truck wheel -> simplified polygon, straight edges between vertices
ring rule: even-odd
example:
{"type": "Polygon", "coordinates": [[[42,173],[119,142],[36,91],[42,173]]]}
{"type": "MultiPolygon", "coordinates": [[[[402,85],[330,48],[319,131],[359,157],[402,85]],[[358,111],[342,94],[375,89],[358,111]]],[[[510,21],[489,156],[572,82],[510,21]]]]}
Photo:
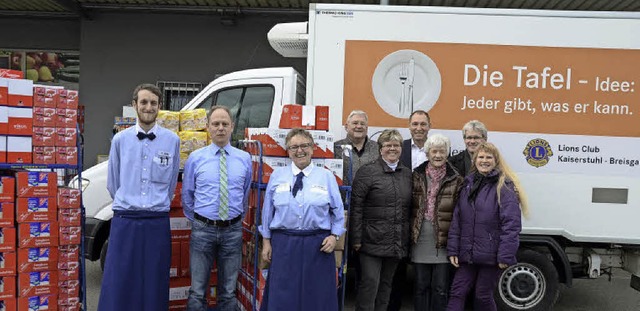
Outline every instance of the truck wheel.
{"type": "Polygon", "coordinates": [[[558,273],[550,260],[543,254],[536,251],[526,249],[518,252],[518,263],[506,269],[503,272],[500,278],[496,295],[496,301],[500,310],[517,310],[538,311],[551,310],[557,299],[559,294],[559,284],[558,273]]]}
{"type": "Polygon", "coordinates": [[[104,271],[108,246],[108,240],[109,242],[108,238],[104,243],[101,249],[100,258],[100,263],[102,271],[104,271]]]}

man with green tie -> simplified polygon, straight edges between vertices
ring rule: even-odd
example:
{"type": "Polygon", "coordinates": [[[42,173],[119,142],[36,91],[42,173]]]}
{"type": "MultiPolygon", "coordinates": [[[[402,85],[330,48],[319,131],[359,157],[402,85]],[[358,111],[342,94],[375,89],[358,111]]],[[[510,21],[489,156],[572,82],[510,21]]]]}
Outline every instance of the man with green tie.
{"type": "Polygon", "coordinates": [[[237,277],[241,264],[242,225],[240,220],[247,209],[252,172],[251,159],[249,154],[230,145],[230,140],[234,127],[229,109],[223,106],[213,106],[207,116],[207,127],[213,143],[190,154],[185,165],[183,178],[182,199],[185,216],[192,221],[192,230],[190,242],[190,256],[191,286],[188,299],[187,311],[204,311],[208,309],[206,298],[208,290],[212,266],[215,260],[218,269],[217,298],[218,296],[217,310],[224,311],[236,310],[235,292],[237,277]]]}

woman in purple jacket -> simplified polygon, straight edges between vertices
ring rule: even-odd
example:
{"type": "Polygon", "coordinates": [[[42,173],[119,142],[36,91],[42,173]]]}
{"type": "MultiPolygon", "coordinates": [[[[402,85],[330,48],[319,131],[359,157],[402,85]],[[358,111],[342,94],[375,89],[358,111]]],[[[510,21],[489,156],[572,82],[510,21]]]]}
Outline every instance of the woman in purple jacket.
{"type": "Polygon", "coordinates": [[[527,206],[526,199],[516,175],[503,160],[498,150],[493,144],[485,142],[478,147],[473,159],[474,166],[471,173],[465,179],[454,213],[448,238],[447,250],[451,264],[457,268],[451,288],[448,311],[463,311],[465,299],[471,288],[475,285],[475,295],[474,310],[490,311],[497,310],[493,294],[503,269],[516,263],[516,254],[519,244],[519,234],[521,230],[521,214],[527,215],[527,206]]]}

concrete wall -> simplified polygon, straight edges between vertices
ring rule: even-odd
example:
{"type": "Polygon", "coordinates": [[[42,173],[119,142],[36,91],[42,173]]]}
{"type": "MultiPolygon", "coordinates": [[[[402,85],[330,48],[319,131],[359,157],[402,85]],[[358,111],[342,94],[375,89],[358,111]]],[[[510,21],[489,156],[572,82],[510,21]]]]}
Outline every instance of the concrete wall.
{"type": "Polygon", "coordinates": [[[108,154],[114,116],[121,115],[123,105],[130,105],[133,87],[142,82],[173,81],[202,82],[205,86],[218,74],[251,68],[277,66],[292,66],[304,73],[306,66],[305,60],[285,59],[272,50],[266,38],[266,33],[275,23],[306,20],[306,16],[290,17],[246,16],[238,21],[237,26],[222,26],[218,16],[163,14],[101,13],[90,20],[82,21],[80,41],[81,62],[80,101],[86,106],[85,159],[86,166],[94,165],[97,154],[108,154]]]}
{"type": "Polygon", "coordinates": [[[49,51],[60,50],[77,51],[80,47],[80,20],[58,19],[28,18],[8,17],[4,16],[0,18],[0,35],[0,49],[48,50],[49,51]]]}

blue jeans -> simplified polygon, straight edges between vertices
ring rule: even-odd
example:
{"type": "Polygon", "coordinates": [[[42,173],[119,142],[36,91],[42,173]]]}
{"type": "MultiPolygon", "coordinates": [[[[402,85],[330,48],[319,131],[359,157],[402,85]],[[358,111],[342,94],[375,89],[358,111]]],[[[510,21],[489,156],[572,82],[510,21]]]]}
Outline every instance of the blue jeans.
{"type": "Polygon", "coordinates": [[[191,286],[188,299],[187,310],[192,311],[204,311],[208,310],[206,298],[209,288],[209,282],[212,267],[215,259],[218,268],[217,303],[217,311],[237,311],[237,301],[235,292],[238,274],[241,265],[242,253],[242,223],[239,221],[226,227],[209,226],[194,218],[192,226],[190,245],[190,258],[191,286]]]}

